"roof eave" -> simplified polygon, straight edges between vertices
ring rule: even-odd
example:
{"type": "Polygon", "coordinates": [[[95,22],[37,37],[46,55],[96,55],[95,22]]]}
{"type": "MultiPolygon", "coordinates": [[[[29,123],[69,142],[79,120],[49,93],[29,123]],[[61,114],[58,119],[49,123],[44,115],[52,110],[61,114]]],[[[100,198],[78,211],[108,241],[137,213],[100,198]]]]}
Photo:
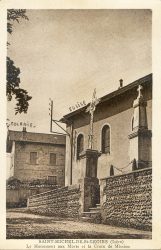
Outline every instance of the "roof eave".
{"type": "MultiPolygon", "coordinates": [[[[152,73],[139,79],[127,85],[112,92],[100,98],[98,99],[100,99],[100,103],[104,102],[120,95],[133,88],[134,88],[140,84],[144,84],[143,85],[148,82],[149,84],[152,80],[152,73]]],[[[88,107],[90,103],[87,104],[87,105],[68,114],[63,116],[64,117],[60,119],[61,122],[68,123],[69,119],[83,111],[88,107]]]]}

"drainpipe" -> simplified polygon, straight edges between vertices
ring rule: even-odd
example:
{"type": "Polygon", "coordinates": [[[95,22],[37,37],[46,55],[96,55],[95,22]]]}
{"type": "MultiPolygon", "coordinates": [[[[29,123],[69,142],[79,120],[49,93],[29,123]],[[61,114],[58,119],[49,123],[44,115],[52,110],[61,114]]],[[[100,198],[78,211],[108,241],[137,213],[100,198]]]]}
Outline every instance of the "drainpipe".
{"type": "Polygon", "coordinates": [[[73,120],[71,123],[71,134],[70,138],[71,150],[71,161],[70,164],[71,162],[70,166],[71,168],[70,175],[70,185],[72,185],[72,167],[73,153],[73,120]]]}

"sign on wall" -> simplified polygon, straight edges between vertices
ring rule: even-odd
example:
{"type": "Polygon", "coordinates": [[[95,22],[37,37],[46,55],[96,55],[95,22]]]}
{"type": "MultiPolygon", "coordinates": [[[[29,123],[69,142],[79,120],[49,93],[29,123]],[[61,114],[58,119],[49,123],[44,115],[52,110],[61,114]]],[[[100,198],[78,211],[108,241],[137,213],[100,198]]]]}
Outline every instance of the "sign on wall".
{"type": "Polygon", "coordinates": [[[78,102],[74,105],[69,107],[70,112],[72,112],[82,107],[86,106],[86,102],[83,100],[82,102],[78,102]]]}
{"type": "Polygon", "coordinates": [[[9,130],[10,125],[11,126],[16,127],[22,127],[20,126],[25,127],[35,128],[36,127],[33,123],[28,121],[26,122],[21,122],[23,121],[17,122],[18,121],[14,122],[16,121],[10,121],[10,119],[7,119],[6,125],[9,130]]]}

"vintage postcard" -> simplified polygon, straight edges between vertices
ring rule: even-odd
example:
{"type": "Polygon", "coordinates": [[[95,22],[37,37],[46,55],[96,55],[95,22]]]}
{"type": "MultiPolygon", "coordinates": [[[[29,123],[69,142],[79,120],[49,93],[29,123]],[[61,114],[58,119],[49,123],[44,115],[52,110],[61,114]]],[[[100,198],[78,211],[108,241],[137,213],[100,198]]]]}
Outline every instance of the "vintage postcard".
{"type": "Polygon", "coordinates": [[[138,3],[133,1],[119,1],[118,3],[110,1],[18,1],[1,1],[1,16],[2,78],[3,86],[1,92],[2,121],[1,136],[2,140],[1,209],[1,234],[0,249],[161,249],[161,224],[160,203],[161,199],[160,182],[161,173],[159,161],[160,137],[160,96],[161,92],[160,81],[160,66],[159,45],[161,38],[159,34],[159,28],[161,24],[161,5],[159,1],[142,1],[138,3]]]}

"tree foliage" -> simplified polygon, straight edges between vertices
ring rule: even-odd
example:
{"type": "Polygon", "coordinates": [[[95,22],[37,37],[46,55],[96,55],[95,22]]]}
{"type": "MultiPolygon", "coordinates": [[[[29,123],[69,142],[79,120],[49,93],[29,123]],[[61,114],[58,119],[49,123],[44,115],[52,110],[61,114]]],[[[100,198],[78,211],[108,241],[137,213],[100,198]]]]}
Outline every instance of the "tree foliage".
{"type": "Polygon", "coordinates": [[[6,185],[9,186],[19,187],[21,185],[21,181],[18,179],[14,177],[10,177],[10,178],[6,180],[6,185]]]}
{"type": "Polygon", "coordinates": [[[26,15],[26,10],[24,9],[18,9],[20,10],[12,9],[8,9],[7,12],[7,31],[11,34],[13,30],[13,23],[10,22],[15,21],[17,21],[19,24],[19,20],[23,18],[24,19],[29,20],[27,16],[26,15]]]}
{"type": "MultiPolygon", "coordinates": [[[[7,85],[6,92],[7,100],[10,101],[12,100],[12,96],[14,96],[16,100],[15,114],[25,112],[23,113],[27,113],[28,108],[29,104],[29,101],[32,97],[28,95],[28,92],[20,87],[20,80],[19,73],[20,75],[20,70],[19,68],[15,66],[14,61],[9,58],[11,57],[7,57],[7,85]]],[[[19,20],[23,18],[24,19],[28,20],[28,18],[26,15],[26,10],[22,9],[17,10],[15,9],[8,9],[7,12],[7,30],[9,34],[12,34],[13,30],[13,22],[16,21],[19,23],[19,20]]]]}

